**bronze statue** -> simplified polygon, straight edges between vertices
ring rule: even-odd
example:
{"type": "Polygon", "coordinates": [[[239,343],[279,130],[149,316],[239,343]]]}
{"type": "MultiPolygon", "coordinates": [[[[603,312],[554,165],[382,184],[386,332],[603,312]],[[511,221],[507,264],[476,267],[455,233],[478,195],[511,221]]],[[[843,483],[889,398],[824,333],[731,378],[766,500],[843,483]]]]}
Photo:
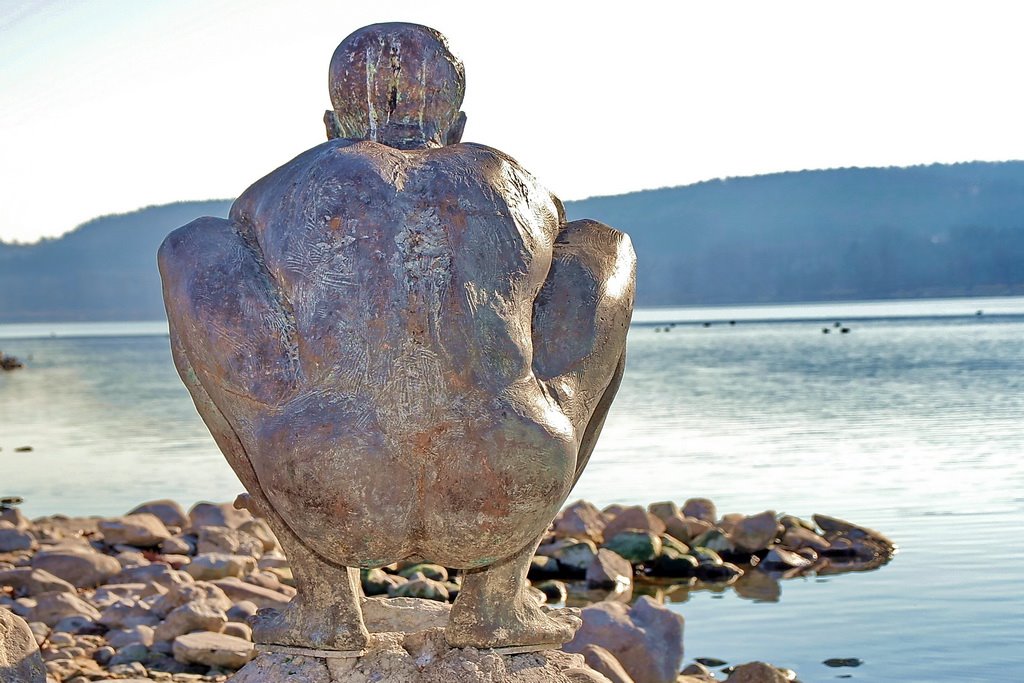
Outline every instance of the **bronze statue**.
{"type": "Polygon", "coordinates": [[[566,222],[562,204],[509,156],[486,146],[462,143],[464,72],[440,33],[420,25],[397,23],[367,26],[344,39],[332,58],[329,83],[333,109],[326,118],[329,138],[256,182],[233,204],[229,219],[201,218],[171,233],[158,253],[175,362],[207,426],[249,493],[249,508],[268,519],[289,557],[299,592],[285,611],[261,611],[253,632],[256,643],[341,656],[358,654],[368,639],[359,608],[359,570],[415,557],[462,570],[462,585],[445,634],[451,646],[553,648],[572,638],[579,619],[542,609],[527,591],[526,573],[536,546],[587,463],[620,380],[634,291],[635,257],[627,236],[592,220],[566,222]]]}

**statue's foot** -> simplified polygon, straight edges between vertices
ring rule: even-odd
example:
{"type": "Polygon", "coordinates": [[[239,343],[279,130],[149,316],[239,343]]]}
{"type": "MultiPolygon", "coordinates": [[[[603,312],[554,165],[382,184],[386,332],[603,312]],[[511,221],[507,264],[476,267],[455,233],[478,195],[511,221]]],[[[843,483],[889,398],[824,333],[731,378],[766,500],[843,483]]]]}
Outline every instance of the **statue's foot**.
{"type": "Polygon", "coordinates": [[[318,609],[308,608],[296,597],[288,606],[281,610],[270,608],[261,609],[248,620],[253,630],[253,640],[256,644],[317,651],[327,651],[357,655],[362,653],[368,643],[368,634],[360,619],[350,624],[328,605],[318,609]]]}
{"type": "Polygon", "coordinates": [[[448,644],[453,647],[472,647],[480,649],[492,649],[509,654],[548,649],[557,649],[572,639],[582,624],[578,610],[569,608],[557,610],[544,610],[529,596],[523,596],[520,600],[509,601],[499,606],[489,605],[485,613],[458,609],[457,603],[452,609],[445,634],[448,644]]]}

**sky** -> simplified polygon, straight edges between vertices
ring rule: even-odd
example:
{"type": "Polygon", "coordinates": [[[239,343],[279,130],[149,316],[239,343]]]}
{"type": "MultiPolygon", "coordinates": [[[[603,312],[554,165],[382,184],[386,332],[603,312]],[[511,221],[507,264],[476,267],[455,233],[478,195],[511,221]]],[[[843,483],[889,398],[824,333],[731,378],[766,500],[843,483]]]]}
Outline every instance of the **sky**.
{"type": "Polygon", "coordinates": [[[1019,34],[1024,7],[990,0],[739,1],[594,3],[565,0],[502,2],[298,0],[287,2],[248,0],[0,0],[0,240],[28,242],[61,234],[94,217],[172,201],[235,197],[254,181],[325,138],[321,118],[328,105],[327,66],[336,44],[358,27],[381,21],[413,21],[442,30],[467,69],[466,140],[491,145],[513,156],[564,200],[612,194],[727,177],[806,169],[1024,158],[1024,99],[1020,92],[1024,45],[1019,34]]]}

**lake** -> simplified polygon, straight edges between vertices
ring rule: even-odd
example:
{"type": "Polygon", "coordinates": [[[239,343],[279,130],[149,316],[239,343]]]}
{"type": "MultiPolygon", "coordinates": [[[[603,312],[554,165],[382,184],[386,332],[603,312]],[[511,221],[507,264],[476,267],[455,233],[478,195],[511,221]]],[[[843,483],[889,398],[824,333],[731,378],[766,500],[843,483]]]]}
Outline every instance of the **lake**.
{"type": "MultiPolygon", "coordinates": [[[[802,681],[1011,681],[1024,662],[1024,297],[744,307],[639,310],[630,333],[627,373],[593,458],[572,496],[602,505],[711,497],[723,512],[755,513],[768,509],[805,517],[822,512],[877,529],[900,544],[895,560],[877,571],[783,580],[778,598],[747,599],[732,590],[677,592],[669,604],[686,617],[686,658],[712,657],[735,663],[759,659],[795,669],[802,681]],[[832,658],[859,658],[860,667],[830,668],[822,662],[832,658]]],[[[121,514],[145,499],[171,497],[183,502],[232,499],[242,489],[212,442],[171,365],[164,322],[0,325],[0,349],[27,362],[24,370],[0,374],[0,495],[23,495],[25,514],[121,514]]]]}

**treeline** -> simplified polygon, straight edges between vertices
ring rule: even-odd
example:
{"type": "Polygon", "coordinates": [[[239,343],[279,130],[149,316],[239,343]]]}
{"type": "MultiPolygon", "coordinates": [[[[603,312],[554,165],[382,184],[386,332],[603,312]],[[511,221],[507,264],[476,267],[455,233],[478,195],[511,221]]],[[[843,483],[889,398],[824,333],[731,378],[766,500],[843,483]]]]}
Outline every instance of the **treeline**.
{"type": "MultiPolygon", "coordinates": [[[[596,218],[631,234],[638,256],[638,302],[639,306],[872,299],[940,296],[1024,294],[1024,162],[972,163],[899,168],[809,171],[722,180],[567,203],[569,218],[596,218]]],[[[27,246],[0,244],[0,322],[28,321],[157,319],[164,316],[154,254],[166,233],[201,215],[225,216],[230,201],[179,202],[93,220],[61,238],[27,246]]]]}

